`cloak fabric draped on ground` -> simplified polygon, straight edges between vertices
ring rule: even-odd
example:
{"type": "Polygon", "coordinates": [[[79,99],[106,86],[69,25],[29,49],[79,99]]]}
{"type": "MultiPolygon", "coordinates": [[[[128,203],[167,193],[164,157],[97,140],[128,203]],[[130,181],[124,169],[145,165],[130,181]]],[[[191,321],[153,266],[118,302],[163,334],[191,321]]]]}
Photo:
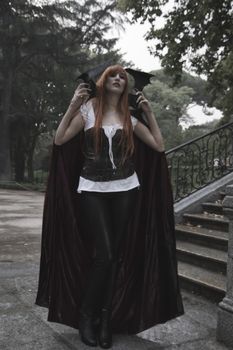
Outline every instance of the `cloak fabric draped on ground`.
{"type": "MultiPolygon", "coordinates": [[[[143,143],[134,134],[135,150],[135,169],[138,175],[141,186],[138,195],[135,212],[131,220],[123,242],[121,248],[120,260],[113,299],[112,320],[112,328],[115,333],[121,333],[136,334],[159,323],[163,323],[184,313],[177,272],[176,247],[174,224],[173,201],[166,157],[164,152],[157,152],[143,143]]],[[[64,145],[59,146],[53,145],[50,169],[44,205],[40,269],[37,297],[35,303],[48,308],[48,321],[61,323],[78,329],[79,310],[83,293],[85,288],[86,277],[91,266],[94,250],[83,222],[80,201],[80,195],[76,191],[84,159],[82,150],[85,131],[81,131],[78,135],[64,145]]]]}

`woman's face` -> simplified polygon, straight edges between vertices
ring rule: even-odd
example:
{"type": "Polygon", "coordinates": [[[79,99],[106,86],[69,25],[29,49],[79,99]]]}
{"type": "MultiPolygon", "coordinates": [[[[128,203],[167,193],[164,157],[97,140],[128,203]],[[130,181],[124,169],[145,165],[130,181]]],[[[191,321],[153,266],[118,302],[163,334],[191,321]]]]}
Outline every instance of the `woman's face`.
{"type": "Polygon", "coordinates": [[[105,85],[105,89],[109,92],[119,94],[117,95],[121,95],[123,92],[125,88],[126,84],[126,77],[124,73],[122,72],[114,72],[107,77],[105,85]]]}

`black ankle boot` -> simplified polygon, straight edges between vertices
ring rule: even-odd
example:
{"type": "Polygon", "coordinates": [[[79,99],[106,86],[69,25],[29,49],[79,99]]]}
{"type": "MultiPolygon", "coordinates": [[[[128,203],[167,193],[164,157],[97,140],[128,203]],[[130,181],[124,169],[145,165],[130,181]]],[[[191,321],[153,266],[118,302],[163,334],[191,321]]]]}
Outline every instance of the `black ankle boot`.
{"type": "Polygon", "coordinates": [[[109,311],[110,310],[102,309],[101,314],[100,324],[99,329],[99,336],[98,334],[99,340],[99,344],[101,347],[106,349],[111,347],[112,343],[112,334],[110,322],[111,315],[109,311]]]}
{"type": "Polygon", "coordinates": [[[82,342],[90,346],[97,346],[97,338],[96,333],[94,327],[93,321],[93,317],[83,312],[80,312],[79,323],[79,331],[82,342]]]}

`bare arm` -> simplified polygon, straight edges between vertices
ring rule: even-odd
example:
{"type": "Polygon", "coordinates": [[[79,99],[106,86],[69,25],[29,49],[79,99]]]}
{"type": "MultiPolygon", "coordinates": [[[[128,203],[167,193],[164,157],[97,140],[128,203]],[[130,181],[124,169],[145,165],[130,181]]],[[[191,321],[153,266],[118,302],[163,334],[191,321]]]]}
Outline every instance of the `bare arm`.
{"type": "Polygon", "coordinates": [[[61,145],[67,142],[82,130],[84,126],[84,122],[80,112],[78,112],[73,118],[73,114],[69,107],[61,122],[56,132],[54,141],[56,145],[61,145]]]}
{"type": "Polygon", "coordinates": [[[83,101],[83,98],[89,97],[88,90],[90,90],[86,88],[85,84],[80,84],[76,90],[74,95],[69,106],[58,127],[55,135],[55,139],[54,141],[56,145],[61,145],[66,142],[68,141],[81,131],[84,126],[84,122],[80,112],[79,109],[83,101]]]}
{"type": "Polygon", "coordinates": [[[146,116],[149,125],[149,129],[139,121],[137,123],[134,129],[135,134],[143,141],[149,146],[157,151],[162,152],[164,151],[164,144],[162,135],[154,115],[153,111],[152,111],[150,106],[148,100],[146,100],[144,96],[140,93],[140,95],[138,99],[139,105],[142,109],[146,116]]]}

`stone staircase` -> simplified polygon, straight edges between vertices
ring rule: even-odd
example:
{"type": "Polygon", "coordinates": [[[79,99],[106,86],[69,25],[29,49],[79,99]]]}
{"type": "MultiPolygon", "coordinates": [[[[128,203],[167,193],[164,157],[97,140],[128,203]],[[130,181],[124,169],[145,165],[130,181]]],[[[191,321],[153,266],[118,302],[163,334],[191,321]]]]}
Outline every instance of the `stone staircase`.
{"type": "Polygon", "coordinates": [[[214,202],[208,202],[202,203],[202,213],[194,214],[187,213],[183,214],[183,222],[176,225],[176,230],[178,269],[181,288],[187,289],[194,292],[202,295],[214,301],[219,302],[223,299],[226,289],[226,274],[227,260],[228,238],[228,220],[223,214],[222,201],[224,197],[224,192],[219,192],[219,199],[214,202]]]}

